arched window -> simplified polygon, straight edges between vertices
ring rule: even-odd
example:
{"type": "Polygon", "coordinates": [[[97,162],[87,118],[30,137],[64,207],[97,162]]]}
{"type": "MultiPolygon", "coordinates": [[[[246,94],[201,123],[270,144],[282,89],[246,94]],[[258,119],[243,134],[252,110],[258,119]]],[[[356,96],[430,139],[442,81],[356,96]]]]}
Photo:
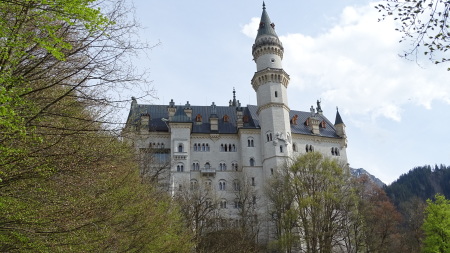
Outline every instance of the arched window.
{"type": "Polygon", "coordinates": [[[183,145],[180,143],[178,146],[178,152],[183,152],[183,145]]]}
{"type": "Polygon", "coordinates": [[[234,191],[239,191],[240,189],[240,184],[239,180],[234,180],[233,183],[233,187],[234,191]]]}
{"type": "Polygon", "coordinates": [[[234,143],[232,146],[232,151],[235,152],[236,152],[236,147],[234,143]]]}
{"type": "Polygon", "coordinates": [[[183,172],[184,170],[184,165],[182,164],[178,164],[177,167],[177,172],[183,172]]]}
{"type": "Polygon", "coordinates": [[[280,153],[283,153],[283,146],[281,145],[279,146],[280,150],[280,153]]]}
{"type": "Polygon", "coordinates": [[[210,163],[208,162],[206,163],[205,164],[205,169],[208,170],[210,169],[210,163]]]}
{"type": "Polygon", "coordinates": [[[307,143],[306,148],[306,152],[313,152],[314,151],[314,147],[312,145],[308,145],[307,143]]]}
{"type": "Polygon", "coordinates": [[[227,201],[224,199],[223,198],[220,202],[220,208],[226,209],[227,207],[227,201]]]}
{"type": "Polygon", "coordinates": [[[224,144],[221,144],[221,146],[220,151],[223,152],[225,151],[224,144]]]}
{"type": "Polygon", "coordinates": [[[254,142],[253,138],[249,137],[251,138],[248,138],[248,147],[254,147],[254,142]]]}
{"type": "Polygon", "coordinates": [[[206,144],[206,151],[210,151],[210,149],[209,144],[206,144]]]}
{"type": "Polygon", "coordinates": [[[202,145],[202,151],[206,151],[206,148],[204,142],[202,145]]]}
{"type": "Polygon", "coordinates": [[[275,93],[275,97],[278,97],[278,94],[276,90],[275,93]]]}
{"type": "Polygon", "coordinates": [[[295,152],[299,151],[297,149],[297,146],[295,142],[293,145],[293,151],[295,152]]]}
{"type": "Polygon", "coordinates": [[[190,189],[193,190],[197,190],[198,186],[198,184],[197,180],[194,179],[190,181],[190,189]]]}
{"type": "Polygon", "coordinates": [[[225,191],[226,189],[226,182],[224,180],[220,180],[222,181],[219,181],[219,190],[221,191],[225,191]]]}
{"type": "Polygon", "coordinates": [[[270,141],[272,141],[273,140],[272,135],[272,133],[269,133],[270,141]]]}
{"type": "Polygon", "coordinates": [[[197,151],[197,144],[194,144],[194,151],[197,151]]]}
{"type": "Polygon", "coordinates": [[[194,162],[192,165],[192,170],[197,171],[199,170],[199,163],[198,162],[194,162]]]}
{"type": "Polygon", "coordinates": [[[250,166],[255,166],[255,162],[254,158],[250,158],[250,159],[249,163],[250,161],[250,166]]]}
{"type": "Polygon", "coordinates": [[[219,165],[219,170],[221,171],[225,171],[226,170],[226,166],[225,162],[221,162],[219,165]]]}
{"type": "Polygon", "coordinates": [[[238,166],[237,162],[232,162],[232,169],[236,171],[238,171],[238,166]]]}

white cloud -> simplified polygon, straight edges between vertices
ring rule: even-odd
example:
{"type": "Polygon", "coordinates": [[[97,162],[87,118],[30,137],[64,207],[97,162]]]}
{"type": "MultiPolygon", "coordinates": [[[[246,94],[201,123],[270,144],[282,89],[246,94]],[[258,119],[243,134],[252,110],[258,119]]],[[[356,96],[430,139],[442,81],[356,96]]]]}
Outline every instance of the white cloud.
{"type": "Polygon", "coordinates": [[[243,25],[241,31],[243,34],[253,39],[256,37],[258,28],[259,26],[260,18],[254,17],[252,17],[250,23],[243,25]]]}
{"type": "MultiPolygon", "coordinates": [[[[401,34],[395,31],[395,24],[390,20],[378,22],[380,15],[373,7],[373,2],[371,6],[359,7],[347,7],[343,10],[339,19],[334,26],[316,37],[312,37],[297,33],[279,36],[285,48],[284,67],[291,77],[290,88],[314,93],[323,98],[329,104],[338,105],[349,114],[357,115],[366,114],[373,119],[383,117],[396,121],[401,121],[403,105],[411,103],[430,108],[433,101],[438,100],[450,103],[450,86],[444,82],[448,77],[447,66],[434,65],[425,61],[424,68],[417,65],[417,63],[400,58],[398,54],[402,52],[402,45],[398,43],[401,34]]],[[[242,32],[251,38],[255,37],[259,19],[253,17],[251,22],[242,28],[242,32]]]]}

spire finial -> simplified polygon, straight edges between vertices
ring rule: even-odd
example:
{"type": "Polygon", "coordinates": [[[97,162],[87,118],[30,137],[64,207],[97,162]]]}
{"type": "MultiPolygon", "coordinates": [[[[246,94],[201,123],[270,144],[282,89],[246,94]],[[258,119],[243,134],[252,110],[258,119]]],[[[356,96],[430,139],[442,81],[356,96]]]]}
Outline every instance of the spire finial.
{"type": "Polygon", "coordinates": [[[236,95],[235,87],[233,87],[233,99],[235,99],[236,98],[235,93],[236,95]]]}
{"type": "Polygon", "coordinates": [[[265,10],[266,9],[264,0],[263,2],[263,10],[265,10]]]}

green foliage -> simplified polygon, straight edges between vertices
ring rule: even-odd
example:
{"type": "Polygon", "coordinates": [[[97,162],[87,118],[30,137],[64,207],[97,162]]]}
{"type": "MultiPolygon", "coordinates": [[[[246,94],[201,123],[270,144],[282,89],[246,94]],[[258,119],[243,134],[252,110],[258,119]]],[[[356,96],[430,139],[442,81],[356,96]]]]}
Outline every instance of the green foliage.
{"type": "Polygon", "coordinates": [[[125,15],[122,1],[64,0],[19,0],[15,1],[0,1],[0,227],[0,252],[190,252],[190,238],[183,226],[178,206],[169,198],[156,193],[151,185],[143,185],[138,174],[133,149],[120,141],[107,127],[110,101],[105,93],[114,84],[138,80],[122,66],[122,57],[127,57],[135,48],[125,41],[126,35],[134,25],[115,22],[125,15]],[[98,9],[93,5],[110,3],[108,11],[98,9]]]}
{"type": "Polygon", "coordinates": [[[443,195],[437,194],[434,202],[428,198],[427,203],[428,205],[425,211],[426,216],[423,225],[423,229],[425,234],[425,238],[423,242],[423,248],[422,252],[427,253],[445,253],[450,252],[450,200],[447,200],[443,195]]]}
{"type": "Polygon", "coordinates": [[[379,4],[375,7],[383,14],[383,19],[389,16],[398,22],[399,26],[396,30],[403,34],[401,42],[404,42],[411,46],[410,50],[404,53],[405,58],[411,56],[417,59],[419,53],[423,53],[430,60],[436,64],[445,62],[449,60],[448,54],[450,37],[448,18],[450,10],[450,2],[445,0],[390,0],[379,4]]]}
{"type": "Polygon", "coordinates": [[[290,252],[304,251],[309,252],[332,252],[335,247],[344,247],[343,236],[345,227],[351,223],[347,223],[347,215],[355,206],[354,192],[351,186],[348,168],[341,166],[336,160],[328,158],[317,152],[311,152],[297,158],[283,170],[271,184],[268,195],[272,206],[272,210],[277,232],[277,240],[272,244],[280,250],[290,252]]]}

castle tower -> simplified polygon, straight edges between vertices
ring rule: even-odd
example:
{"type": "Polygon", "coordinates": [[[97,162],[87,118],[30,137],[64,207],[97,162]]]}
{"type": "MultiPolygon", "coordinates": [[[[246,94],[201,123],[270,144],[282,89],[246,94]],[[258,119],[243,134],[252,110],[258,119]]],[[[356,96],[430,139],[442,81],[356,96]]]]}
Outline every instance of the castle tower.
{"type": "Polygon", "coordinates": [[[253,58],[256,63],[257,70],[254,75],[251,82],[254,89],[257,95],[257,102],[259,118],[261,123],[261,137],[263,160],[263,170],[266,177],[272,171],[283,166],[292,151],[289,115],[289,110],[287,96],[287,88],[289,81],[289,75],[282,69],[282,61],[284,49],[275,31],[275,25],[271,22],[266,10],[264,2],[263,5],[263,10],[257,36],[252,49],[253,58]]]}

